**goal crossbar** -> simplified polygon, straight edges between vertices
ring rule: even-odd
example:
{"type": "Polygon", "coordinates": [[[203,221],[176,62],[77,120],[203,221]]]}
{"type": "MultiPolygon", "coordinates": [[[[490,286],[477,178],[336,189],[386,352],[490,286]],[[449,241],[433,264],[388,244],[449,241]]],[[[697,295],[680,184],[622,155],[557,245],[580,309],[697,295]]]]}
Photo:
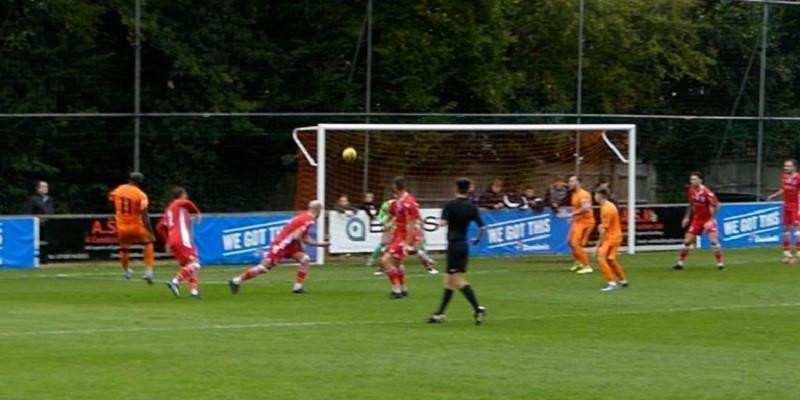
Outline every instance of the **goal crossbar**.
{"type": "MultiPolygon", "coordinates": [[[[298,128],[293,131],[293,138],[310,165],[316,168],[316,190],[318,199],[325,199],[325,164],[326,136],[329,132],[342,131],[428,131],[432,132],[481,131],[571,131],[575,132],[592,131],[602,131],[604,141],[621,161],[627,164],[628,170],[627,228],[628,240],[627,253],[635,254],[636,178],[636,125],[632,124],[364,124],[322,123],[315,126],[298,128]],[[626,158],[608,139],[606,135],[606,131],[624,131],[628,133],[628,153],[626,158]],[[317,147],[316,161],[311,155],[296,135],[301,131],[316,131],[317,147]]],[[[326,224],[324,216],[318,223],[317,238],[320,242],[325,240],[326,224]]],[[[317,263],[322,264],[325,256],[324,250],[317,253],[317,263]]]]}

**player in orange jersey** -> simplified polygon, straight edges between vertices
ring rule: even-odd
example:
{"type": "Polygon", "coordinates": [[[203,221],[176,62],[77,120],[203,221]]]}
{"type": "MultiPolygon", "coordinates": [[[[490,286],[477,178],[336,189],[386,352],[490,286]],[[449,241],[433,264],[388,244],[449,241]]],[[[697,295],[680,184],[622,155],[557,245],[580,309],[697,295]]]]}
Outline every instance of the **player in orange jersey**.
{"type": "Polygon", "coordinates": [[[143,279],[149,284],[153,284],[154,246],[154,236],[148,213],[149,202],[147,195],[140,189],[145,177],[139,172],[132,172],[129,177],[129,183],[119,186],[110,193],[108,199],[115,211],[116,226],[120,248],[120,259],[125,278],[130,279],[132,272],[130,265],[130,249],[135,244],[144,244],[144,258],[145,270],[143,279]]]}
{"type": "Polygon", "coordinates": [[[601,290],[605,292],[615,291],[623,287],[627,287],[628,283],[621,265],[617,259],[617,252],[622,243],[622,232],[619,213],[617,208],[609,199],[610,194],[608,189],[600,188],[595,193],[594,200],[601,206],[601,222],[598,228],[599,236],[597,246],[594,252],[597,256],[599,262],[599,266],[608,285],[601,290]]]}
{"type": "Polygon", "coordinates": [[[589,263],[589,257],[584,248],[587,244],[589,237],[595,226],[595,222],[592,207],[592,203],[591,194],[582,188],[582,180],[576,176],[570,176],[568,183],[571,194],[571,205],[573,210],[570,216],[572,224],[568,237],[568,242],[576,262],[571,271],[581,274],[586,274],[594,272],[589,263]]]}

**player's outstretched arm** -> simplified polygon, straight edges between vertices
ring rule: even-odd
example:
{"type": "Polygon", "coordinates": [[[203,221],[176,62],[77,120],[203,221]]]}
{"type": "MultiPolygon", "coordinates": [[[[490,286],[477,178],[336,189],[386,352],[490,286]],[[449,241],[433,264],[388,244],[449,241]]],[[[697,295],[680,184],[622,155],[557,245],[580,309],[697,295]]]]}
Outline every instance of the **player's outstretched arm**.
{"type": "Polygon", "coordinates": [[[310,246],[319,247],[326,247],[330,246],[330,243],[326,241],[321,242],[317,242],[317,241],[307,236],[303,238],[304,243],[310,246]]]}
{"type": "Polygon", "coordinates": [[[783,188],[782,188],[777,191],[769,195],[768,194],[767,200],[772,200],[782,195],[783,195],[783,188]]]}

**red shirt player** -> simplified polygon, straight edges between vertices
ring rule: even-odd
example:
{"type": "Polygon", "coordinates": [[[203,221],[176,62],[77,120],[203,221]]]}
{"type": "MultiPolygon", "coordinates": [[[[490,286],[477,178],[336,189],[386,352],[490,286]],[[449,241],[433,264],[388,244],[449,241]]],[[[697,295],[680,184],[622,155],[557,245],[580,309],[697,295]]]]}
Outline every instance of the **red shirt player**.
{"type": "Polygon", "coordinates": [[[708,236],[713,248],[718,270],[723,271],[725,268],[722,251],[718,238],[718,234],[715,217],[719,206],[719,202],[715,194],[709,189],[703,185],[703,181],[701,173],[697,172],[692,172],[690,176],[690,186],[688,193],[690,204],[682,221],[682,226],[687,229],[683,245],[679,255],[679,259],[673,269],[678,270],[683,270],[685,260],[688,256],[691,246],[696,240],[697,236],[705,232],[708,236]]]}
{"type": "Polygon", "coordinates": [[[166,244],[166,249],[173,254],[181,267],[179,273],[170,281],[165,284],[176,297],[180,295],[179,288],[180,282],[187,280],[192,298],[199,299],[197,271],[200,269],[196,247],[193,241],[191,216],[192,212],[199,217],[200,212],[197,206],[189,200],[186,190],[178,186],[173,191],[173,200],[165,210],[163,216],[157,225],[156,230],[159,236],[166,244]]]}
{"type": "Polygon", "coordinates": [[[408,293],[405,284],[405,269],[403,262],[406,255],[414,253],[418,242],[421,238],[418,233],[420,217],[419,206],[414,197],[406,191],[406,183],[404,178],[396,177],[393,183],[394,192],[396,199],[391,205],[390,212],[395,221],[396,227],[390,244],[381,260],[381,264],[392,285],[391,299],[397,299],[405,297],[408,293]]]}
{"type": "Polygon", "coordinates": [[[797,171],[797,160],[793,159],[784,161],[784,172],[781,179],[781,189],[767,197],[769,201],[779,196],[783,195],[783,247],[784,253],[783,262],[793,264],[798,262],[800,258],[800,231],[797,230],[800,223],[800,175],[797,171]],[[791,251],[791,241],[792,231],[794,231],[796,251],[797,255],[793,255],[791,251]]]}
{"type": "Polygon", "coordinates": [[[293,293],[304,293],[303,284],[310,266],[310,258],[304,251],[303,243],[313,246],[328,246],[327,242],[318,243],[309,237],[308,232],[322,212],[322,203],[316,200],[309,202],[308,212],[302,214],[295,217],[286,225],[282,229],[273,240],[263,258],[259,264],[248,269],[238,276],[228,281],[230,289],[233,294],[238,293],[242,282],[246,281],[267,272],[276,266],[279,261],[287,258],[291,258],[299,262],[293,293]]]}

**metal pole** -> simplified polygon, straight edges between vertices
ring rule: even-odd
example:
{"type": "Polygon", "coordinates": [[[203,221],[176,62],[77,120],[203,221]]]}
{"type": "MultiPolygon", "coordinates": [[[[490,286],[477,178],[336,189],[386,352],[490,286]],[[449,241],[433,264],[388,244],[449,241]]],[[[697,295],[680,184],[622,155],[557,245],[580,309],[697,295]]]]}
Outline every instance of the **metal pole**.
{"type": "Polygon", "coordinates": [[[636,126],[628,131],[629,150],[628,157],[628,200],[627,209],[628,213],[627,218],[628,248],[628,254],[635,254],[636,250],[636,226],[635,222],[636,206],[637,151],[636,132],[636,126]]]}
{"type": "Polygon", "coordinates": [[[756,189],[757,197],[760,201],[762,192],[763,164],[763,148],[764,128],[765,106],[765,91],[766,69],[767,58],[768,8],[768,3],[763,3],[762,38],[759,85],[759,108],[758,112],[759,116],[758,125],[757,151],[756,170],[756,189]]]}
{"type": "Polygon", "coordinates": [[[140,118],[139,114],[141,113],[140,104],[141,68],[141,0],[135,0],[135,56],[134,79],[134,141],[133,168],[136,172],[140,170],[140,118]]]}
{"type": "MultiPolygon", "coordinates": [[[[365,119],[366,123],[370,123],[369,113],[371,113],[371,94],[372,72],[372,18],[373,2],[372,0],[368,0],[367,5],[367,61],[366,82],[365,111],[367,115],[365,119]]],[[[363,181],[362,188],[362,192],[368,191],[369,185],[369,170],[370,136],[370,131],[365,131],[364,156],[363,181]]]]}
{"type": "MultiPolygon", "coordinates": [[[[328,206],[326,194],[326,130],[321,127],[317,127],[317,163],[316,174],[317,180],[316,184],[317,200],[322,201],[324,213],[319,218],[317,225],[316,239],[319,243],[325,241],[326,233],[326,218],[328,214],[328,206]]],[[[316,265],[323,265],[325,261],[326,247],[316,247],[317,256],[316,261],[316,265]]]]}
{"type": "MultiPolygon", "coordinates": [[[[583,75],[582,71],[583,67],[583,52],[584,30],[584,0],[579,0],[578,33],[578,60],[577,73],[576,96],[576,105],[577,123],[581,124],[582,104],[582,85],[583,75]]],[[[575,175],[578,176],[580,172],[581,155],[580,150],[580,131],[576,131],[575,175]]]]}

